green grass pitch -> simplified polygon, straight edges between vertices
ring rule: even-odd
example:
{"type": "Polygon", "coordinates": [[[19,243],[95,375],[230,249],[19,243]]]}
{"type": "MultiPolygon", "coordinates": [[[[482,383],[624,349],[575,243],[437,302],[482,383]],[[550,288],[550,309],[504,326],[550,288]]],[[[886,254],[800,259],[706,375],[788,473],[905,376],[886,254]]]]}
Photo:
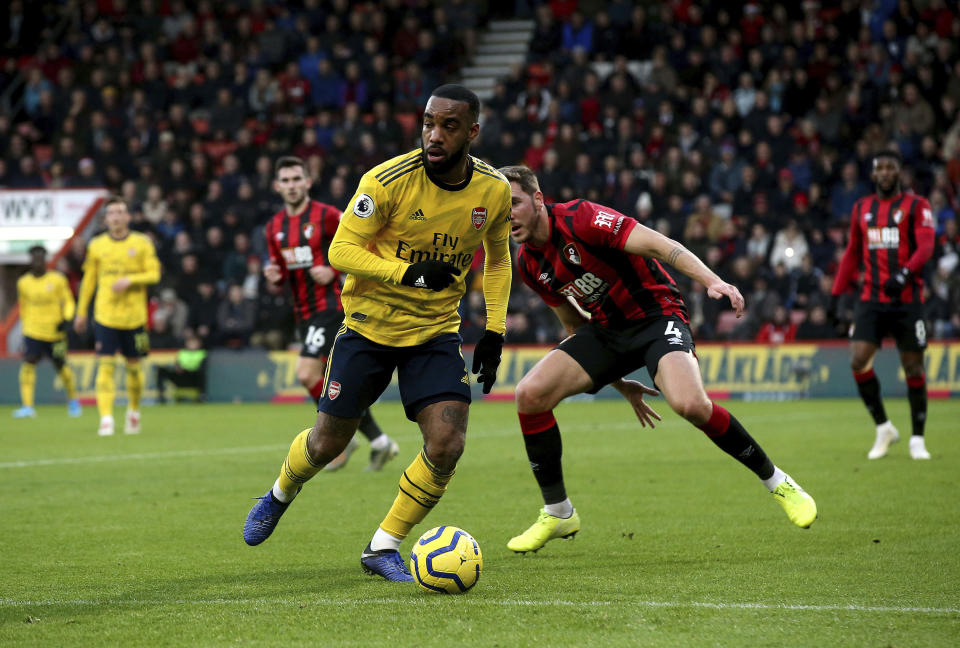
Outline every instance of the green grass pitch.
{"type": "MultiPolygon", "coordinates": [[[[41,407],[35,420],[12,420],[9,408],[0,408],[0,491],[3,495],[0,565],[0,646],[675,646],[960,646],[960,434],[960,401],[931,401],[928,429],[929,462],[910,461],[905,438],[881,461],[866,460],[874,429],[858,400],[727,404],[774,459],[816,498],[821,516],[809,531],[795,528],[755,477],[657,402],[665,421],[654,431],[638,427],[625,401],[567,402],[555,411],[564,436],[566,478],[571,497],[583,520],[583,530],[573,541],[554,541],[536,555],[512,555],[504,543],[534,521],[540,505],[511,402],[473,405],[466,451],[447,494],[414,535],[443,522],[463,527],[476,537],[484,553],[484,572],[476,588],[464,596],[437,596],[363,575],[358,556],[396,494],[397,478],[420,446],[419,433],[394,402],[374,406],[381,425],[401,443],[401,455],[381,473],[365,473],[366,443],[344,470],[311,480],[268,541],[255,549],[243,544],[240,528],[253,500],[272,484],[291,439],[314,419],[310,405],[189,405],[145,408],[142,435],[97,438],[95,408],[72,421],[61,407],[41,407]]],[[[910,434],[907,401],[890,399],[886,407],[903,435],[910,434]]]]}

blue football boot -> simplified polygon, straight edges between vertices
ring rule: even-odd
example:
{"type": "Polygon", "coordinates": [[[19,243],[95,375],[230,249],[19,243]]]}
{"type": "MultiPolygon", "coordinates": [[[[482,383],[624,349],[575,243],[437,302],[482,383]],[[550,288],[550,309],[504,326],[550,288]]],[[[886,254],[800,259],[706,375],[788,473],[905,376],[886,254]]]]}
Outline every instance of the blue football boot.
{"type": "Polygon", "coordinates": [[[82,414],[82,408],[80,403],[77,399],[73,399],[68,402],[68,416],[72,418],[79,418],[82,414]]]}
{"type": "Polygon", "coordinates": [[[361,566],[367,574],[380,576],[389,581],[404,582],[410,582],[414,580],[411,574],[399,552],[395,550],[385,550],[373,551],[368,543],[361,556],[361,566]]]}
{"type": "Polygon", "coordinates": [[[12,412],[12,416],[15,418],[34,418],[37,416],[36,411],[33,407],[28,406],[24,406],[17,409],[12,412]]]}
{"type": "Polygon", "coordinates": [[[243,529],[244,540],[248,545],[253,546],[260,544],[270,536],[282,515],[288,507],[290,503],[283,503],[276,499],[271,489],[263,496],[255,498],[257,502],[247,516],[243,529]]]}

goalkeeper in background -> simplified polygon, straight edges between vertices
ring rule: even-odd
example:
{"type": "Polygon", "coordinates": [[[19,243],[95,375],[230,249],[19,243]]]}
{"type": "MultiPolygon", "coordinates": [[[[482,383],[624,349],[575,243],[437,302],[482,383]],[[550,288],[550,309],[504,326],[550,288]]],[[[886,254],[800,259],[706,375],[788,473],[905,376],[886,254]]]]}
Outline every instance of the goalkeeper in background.
{"type": "Polygon", "coordinates": [[[68,416],[79,417],[83,411],[76,397],[75,377],[66,362],[67,342],[65,330],[75,311],[75,302],[66,278],[61,272],[46,268],[46,249],[40,245],[30,248],[30,269],[17,281],[17,290],[24,341],[24,358],[19,374],[21,401],[22,406],[12,413],[15,418],[31,418],[36,416],[34,405],[37,363],[45,356],[51,359],[64,387],[68,401],[68,416]]]}
{"type": "Polygon", "coordinates": [[[106,201],[104,219],[108,231],[95,237],[89,242],[83,268],[84,273],[78,300],[78,313],[74,321],[74,328],[80,334],[86,330],[88,309],[95,292],[94,313],[94,331],[98,364],[95,390],[98,409],[101,417],[98,432],[100,436],[114,435],[113,405],[115,398],[116,353],[120,351],[126,360],[126,381],[128,400],[124,431],[128,434],[140,433],[140,418],[139,407],[144,381],[140,359],[149,352],[149,340],[145,327],[147,320],[147,286],[158,282],[160,278],[160,265],[152,242],[145,235],[129,230],[130,216],[126,202],[122,198],[112,197],[106,201]]]}

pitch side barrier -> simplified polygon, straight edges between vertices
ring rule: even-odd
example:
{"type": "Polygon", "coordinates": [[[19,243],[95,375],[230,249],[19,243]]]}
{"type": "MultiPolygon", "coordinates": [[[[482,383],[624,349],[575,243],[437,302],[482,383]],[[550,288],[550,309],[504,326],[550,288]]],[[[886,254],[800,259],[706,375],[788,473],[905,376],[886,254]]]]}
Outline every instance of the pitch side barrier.
{"type": "MultiPolygon", "coordinates": [[[[787,400],[824,397],[857,397],[857,391],[850,372],[848,345],[843,341],[773,345],[745,343],[733,344],[699,344],[696,349],[705,385],[712,397],[752,400],[787,400]]],[[[212,351],[208,357],[207,380],[207,400],[215,402],[304,402],[307,394],[297,381],[295,371],[297,353],[292,351],[273,352],[248,350],[244,351],[212,351]]],[[[960,340],[931,342],[925,357],[929,395],[934,398],[960,396],[960,340]]],[[[475,399],[512,400],[516,384],[529,369],[551,350],[550,346],[508,346],[504,350],[497,382],[491,394],[484,398],[478,385],[473,385],[475,399]]],[[[906,397],[906,386],[896,350],[886,345],[877,355],[875,367],[883,382],[885,396],[906,397]]],[[[79,396],[83,402],[93,404],[96,361],[93,353],[74,353],[68,358],[76,376],[79,396]]],[[[45,361],[38,366],[36,388],[37,403],[63,403],[64,395],[49,363],[45,361]]],[[[18,357],[0,358],[0,404],[12,405],[18,402],[18,357]]],[[[144,400],[148,403],[156,399],[154,366],[174,363],[175,351],[153,351],[144,361],[146,381],[144,400]]],[[[399,391],[395,377],[381,400],[399,400],[399,391]]],[[[576,398],[621,398],[617,391],[607,387],[595,396],[580,396],[576,398]]],[[[630,377],[650,384],[648,373],[643,368],[630,377]]],[[[473,347],[464,347],[466,366],[471,367],[473,347]]],[[[122,380],[117,386],[117,398],[124,399],[125,387],[122,380]]]]}

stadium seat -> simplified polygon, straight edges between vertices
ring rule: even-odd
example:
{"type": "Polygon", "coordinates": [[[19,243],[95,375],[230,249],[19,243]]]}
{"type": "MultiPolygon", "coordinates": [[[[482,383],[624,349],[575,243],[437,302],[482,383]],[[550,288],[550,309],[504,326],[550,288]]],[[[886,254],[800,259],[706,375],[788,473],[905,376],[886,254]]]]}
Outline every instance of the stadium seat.
{"type": "Polygon", "coordinates": [[[399,113],[395,114],[396,121],[401,125],[405,137],[411,137],[417,128],[419,119],[416,113],[399,113]]]}
{"type": "Polygon", "coordinates": [[[716,332],[717,337],[726,338],[739,325],[740,321],[736,316],[735,312],[731,310],[723,310],[718,317],[716,332]]]}

